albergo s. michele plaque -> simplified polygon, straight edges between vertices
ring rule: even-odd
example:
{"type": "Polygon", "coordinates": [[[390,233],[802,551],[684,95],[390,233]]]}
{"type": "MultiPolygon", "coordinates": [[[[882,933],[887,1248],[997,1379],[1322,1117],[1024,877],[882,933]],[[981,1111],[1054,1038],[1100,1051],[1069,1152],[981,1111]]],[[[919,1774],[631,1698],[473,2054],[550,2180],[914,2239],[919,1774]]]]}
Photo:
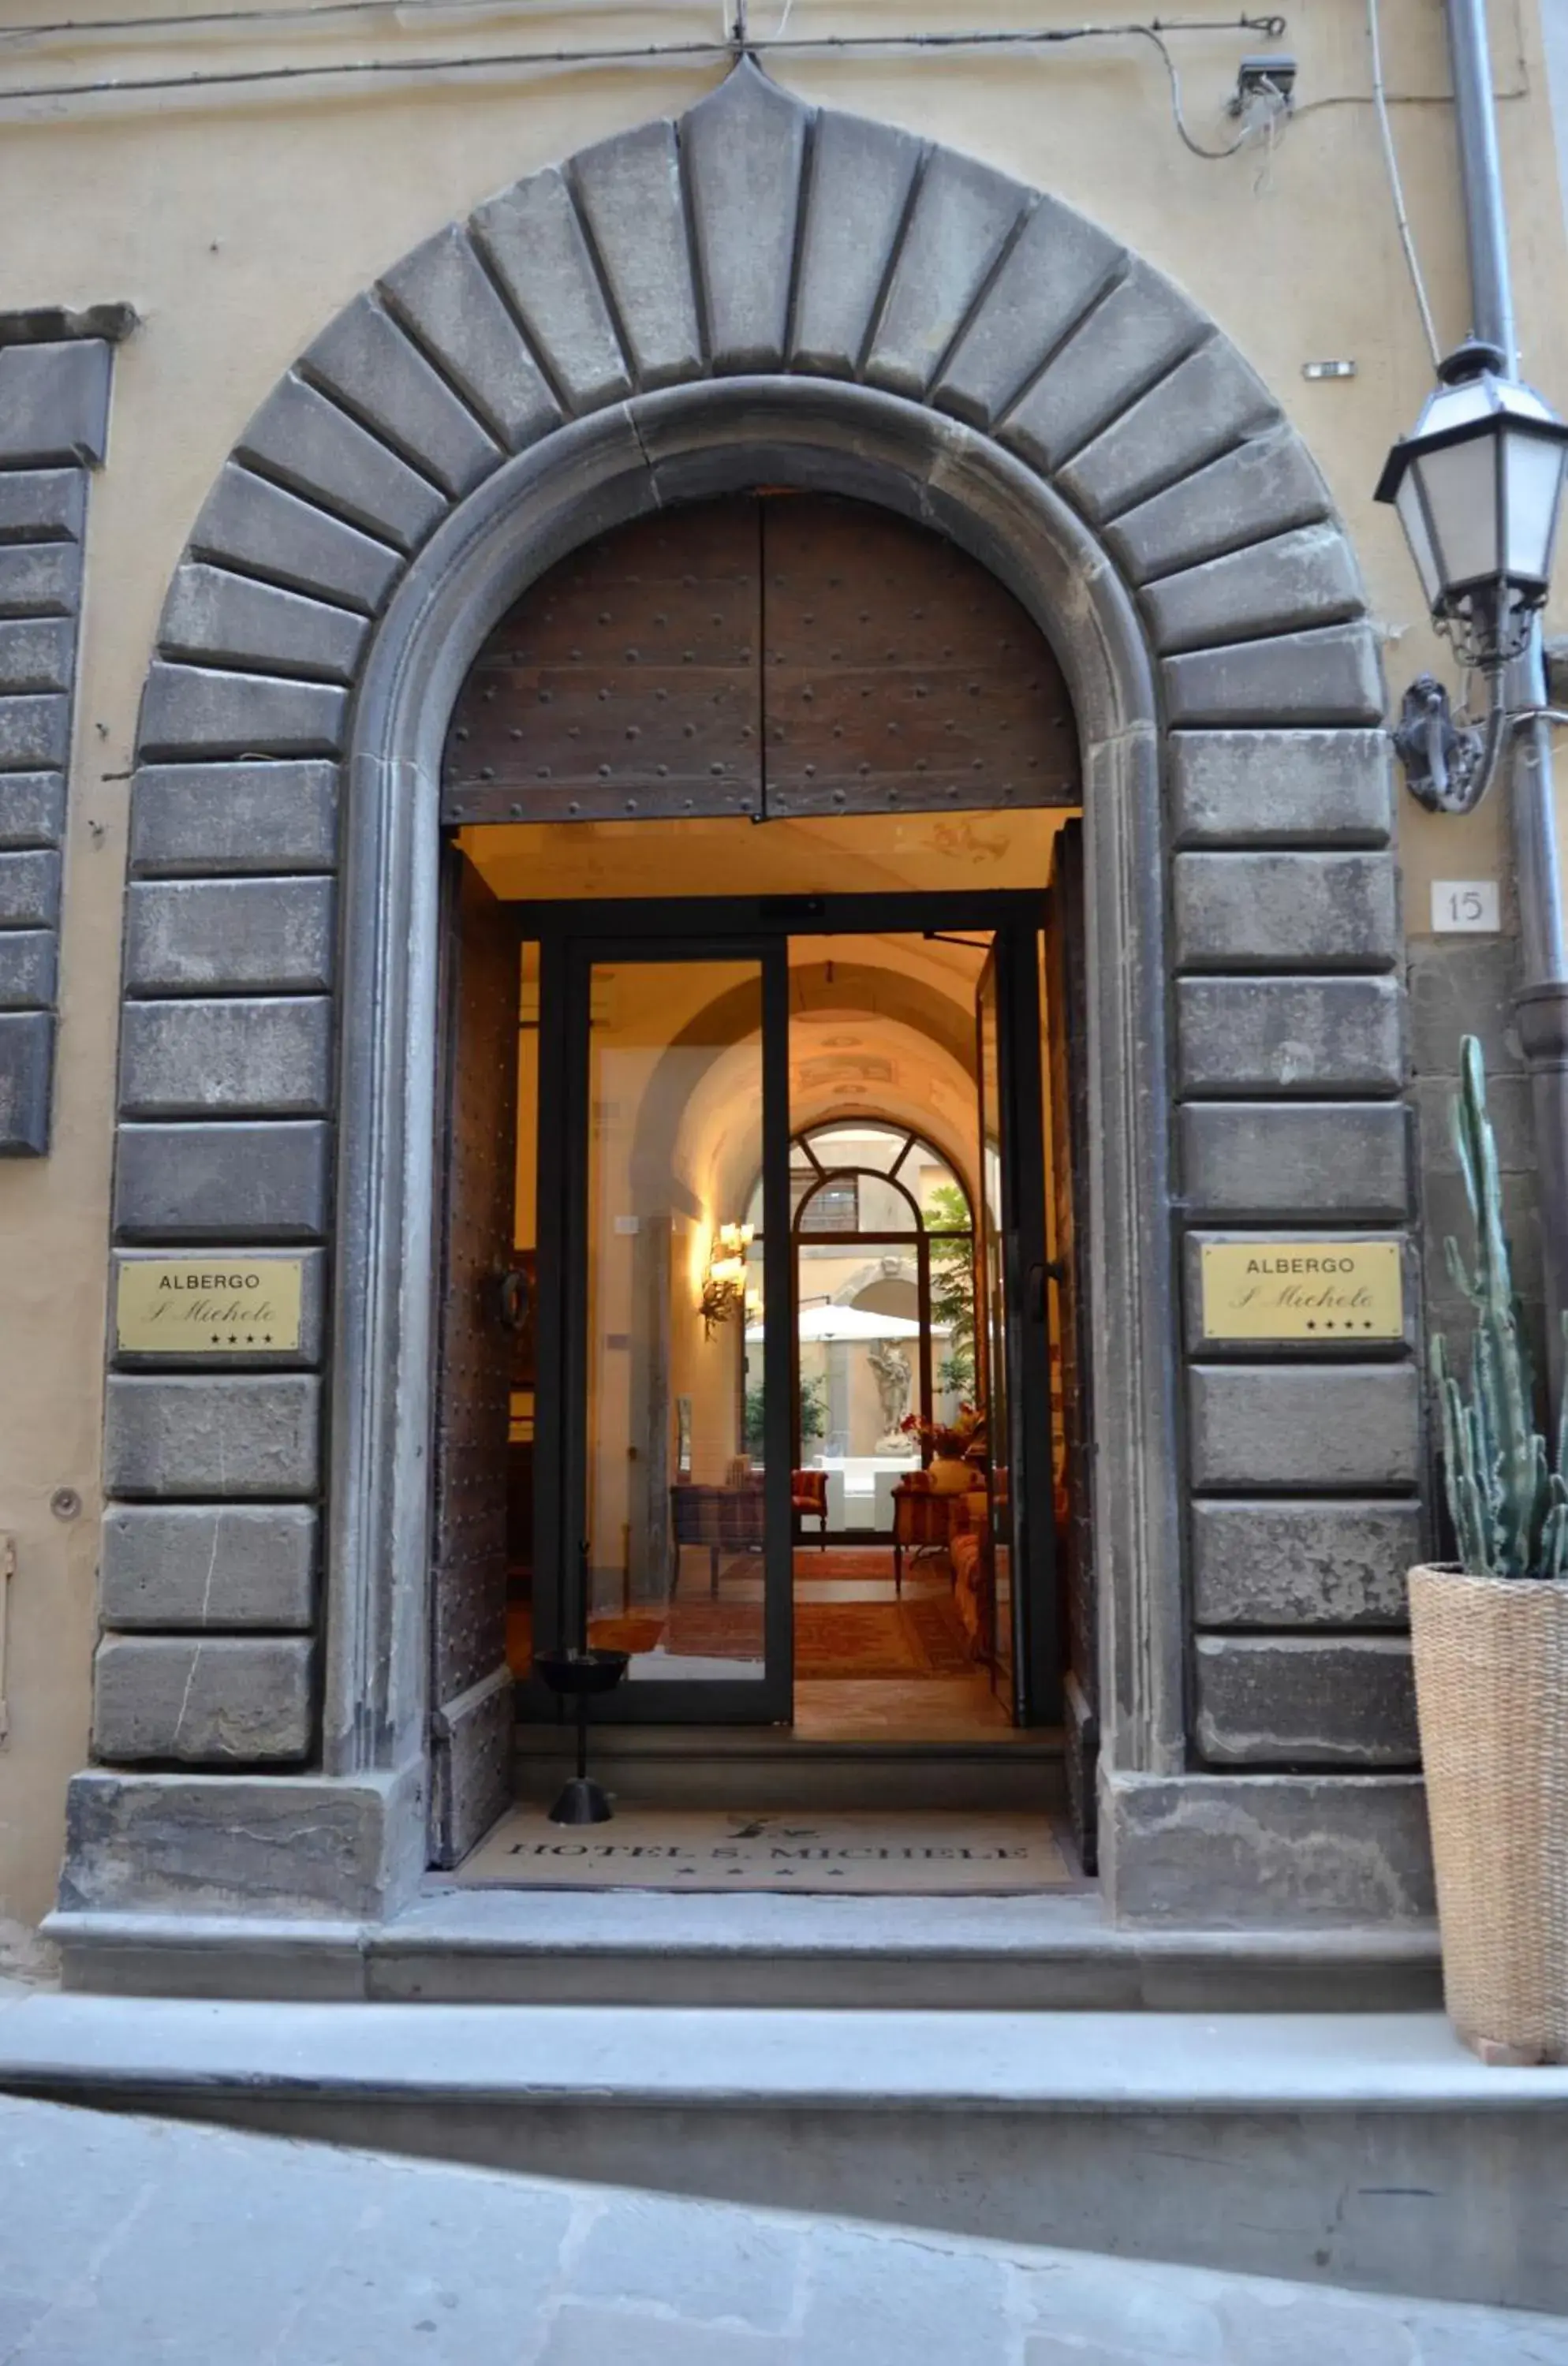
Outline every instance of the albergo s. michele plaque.
{"type": "Polygon", "coordinates": [[[220,1252],[211,1256],[135,1257],[120,1265],[117,1301],[117,1344],[124,1353],[233,1355],[298,1351],[301,1338],[303,1262],[299,1256],[228,1256],[220,1252]]]}
{"type": "Polygon", "coordinates": [[[1211,1340],[1390,1342],[1404,1337],[1403,1249],[1398,1240],[1308,1241],[1258,1241],[1203,1244],[1201,1250],[1202,1330],[1211,1340]]]}

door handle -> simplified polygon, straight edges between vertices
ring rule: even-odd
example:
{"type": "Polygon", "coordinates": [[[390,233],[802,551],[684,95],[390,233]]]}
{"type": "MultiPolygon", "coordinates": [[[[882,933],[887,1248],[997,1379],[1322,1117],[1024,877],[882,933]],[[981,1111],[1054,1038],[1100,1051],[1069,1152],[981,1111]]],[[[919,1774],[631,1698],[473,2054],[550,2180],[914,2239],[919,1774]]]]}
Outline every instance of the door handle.
{"type": "Polygon", "coordinates": [[[525,1329],[529,1316],[531,1290],[529,1274],[520,1268],[511,1268],[499,1275],[496,1286],[496,1310],[502,1327],[515,1335],[525,1329]]]}

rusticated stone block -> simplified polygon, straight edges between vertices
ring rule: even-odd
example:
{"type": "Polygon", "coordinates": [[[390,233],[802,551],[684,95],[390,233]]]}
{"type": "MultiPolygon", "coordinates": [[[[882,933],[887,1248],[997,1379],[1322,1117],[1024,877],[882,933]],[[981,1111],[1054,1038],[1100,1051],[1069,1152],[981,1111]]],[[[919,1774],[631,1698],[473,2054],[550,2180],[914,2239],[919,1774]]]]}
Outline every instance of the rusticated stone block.
{"type": "MultiPolygon", "coordinates": [[[[1042,358],[1062,342],[1124,259],[1124,250],[1101,229],[1050,197],[1042,197],[1014,241],[931,394],[934,404],[980,427],[988,427],[1018,393],[1042,358]]],[[[857,208],[848,208],[840,231],[847,243],[854,235],[857,208]]]]}
{"type": "Polygon", "coordinates": [[[276,1771],[259,1776],[141,1773],[131,1775],[100,1768],[73,1777],[67,1795],[67,1851],[60,1899],[65,1911],[232,1911],[240,1901],[252,1912],[378,1919],[404,1899],[418,1877],[418,1866],[407,1860],[404,1835],[423,1822],[409,1795],[415,1777],[330,1778],[276,1771]]]}
{"type": "Polygon", "coordinates": [[[1320,629],[1230,644],[1166,659],[1162,666],[1169,721],[1174,727],[1374,724],[1382,719],[1383,693],[1376,641],[1365,624],[1341,624],[1320,629]]]}
{"type": "Polygon", "coordinates": [[[1247,635],[1294,631],[1341,621],[1361,614],[1364,601],[1350,546],[1339,526],[1325,524],[1303,527],[1210,559],[1149,584],[1142,598],[1156,646],[1165,654],[1173,654],[1235,641],[1247,635]]]}
{"type": "Polygon", "coordinates": [[[434,478],[452,500],[459,498],[500,465],[502,449],[406,334],[372,297],[362,295],[344,308],[310,344],[299,366],[307,380],[321,381],[357,417],[425,475],[434,478]]]}
{"type": "Polygon", "coordinates": [[[308,501],[320,499],[337,513],[409,553],[419,546],[445,513],[447,504],[441,492],[318,389],[291,374],[280,382],[249,423],[236,448],[236,458],[254,462],[308,501]]]}
{"type": "Polygon", "coordinates": [[[197,1764],[299,1762],[309,1754],[313,1732],[315,1646],[299,1637],[237,1638],[136,1637],[109,1634],[100,1643],[95,1661],[94,1748],[98,1758],[113,1764],[170,1760],[197,1764]]]}
{"type": "Polygon", "coordinates": [[[0,771],[63,770],[69,755],[69,700],[59,693],[30,694],[0,696],[0,771]]]}
{"type": "Polygon", "coordinates": [[[61,881],[61,857],[53,850],[0,854],[0,930],[52,928],[58,921],[61,881]]]}
{"type": "Polygon", "coordinates": [[[225,465],[193,528],[190,548],[194,558],[234,564],[323,599],[333,599],[368,614],[378,611],[401,569],[400,553],[272,481],[231,462],[225,465]]]}
{"type": "Polygon", "coordinates": [[[674,128],[669,121],[656,121],[613,137],[577,155],[572,165],[575,186],[641,388],[654,388],[701,373],[703,355],[674,128]]]}
{"type": "Polygon", "coordinates": [[[265,755],[284,757],[335,754],[341,746],[347,706],[346,690],[335,684],[246,672],[212,670],[158,660],[150,668],[143,693],[138,751],[144,758],[216,758],[265,755]]]}
{"type": "MultiPolygon", "coordinates": [[[[1270,1250],[1274,1243],[1259,1240],[1252,1231],[1189,1230],[1181,1246],[1182,1289],[1188,1352],[1209,1359],[1218,1357],[1254,1358],[1262,1353],[1321,1361],[1348,1354],[1397,1354],[1415,1350],[1420,1294],[1420,1271],[1408,1234],[1393,1234],[1400,1251],[1404,1326],[1402,1339],[1368,1338],[1350,1328],[1317,1329],[1312,1336],[1297,1336],[1269,1342],[1212,1335],[1205,1330],[1202,1279],[1203,1253],[1210,1245],[1238,1245],[1250,1250],[1270,1250]]],[[[1322,1233],[1315,1224],[1299,1236],[1306,1255],[1326,1244],[1359,1243],[1368,1236],[1345,1225],[1332,1233],[1322,1233]]],[[[1374,1237],[1386,1243],[1392,1235],[1386,1230],[1374,1237]]]]}
{"type": "Polygon", "coordinates": [[[102,339],[87,338],[54,343],[0,346],[0,465],[34,468],[73,461],[96,464],[103,460],[107,436],[112,348],[102,339]]]}
{"type": "Polygon", "coordinates": [[[1407,1574],[1426,1551],[1424,1515],[1420,1502],[1380,1499],[1302,1500],[1200,1498],[1191,1506],[1193,1608],[1198,1625],[1210,1628],[1396,1627],[1407,1617],[1407,1574]]]}
{"type": "Polygon", "coordinates": [[[855,377],[871,332],[889,259],[896,242],[921,155],[919,140],[892,127],[826,109],[818,119],[801,251],[792,357],[795,367],[832,377],[855,377]]]}
{"type": "Polygon", "coordinates": [[[50,616],[0,619],[0,690],[7,693],[68,693],[72,684],[75,645],[75,623],[73,617],[50,616]]]}
{"type": "Polygon", "coordinates": [[[326,877],[285,877],[233,880],[184,880],[132,883],[127,898],[126,990],[132,994],[220,994],[228,991],[303,993],[324,989],[333,982],[335,884],[326,877]]]}
{"type": "Polygon", "coordinates": [[[523,181],[477,208],[468,225],[556,382],[574,410],[588,412],[631,392],[631,380],[583,231],[562,175],[552,166],[523,181]]]}
{"type": "Polygon", "coordinates": [[[1201,1755],[1211,1763],[1256,1766],[1305,1764],[1408,1767],[1420,1763],[1410,1645],[1403,1637],[1201,1636],[1195,1647],[1196,1736],[1201,1755]]]}
{"type": "MultiPolygon", "coordinates": [[[[325,1325],[326,1257],[321,1248],[292,1252],[288,1260],[301,1266],[299,1338],[298,1346],[269,1348],[264,1337],[243,1340],[205,1356],[188,1343],[154,1351],[119,1349],[111,1328],[111,1358],[117,1369],[141,1370],[209,1369],[230,1373],[248,1367],[269,1369],[310,1369],[321,1363],[325,1325]]],[[[281,1261],[277,1246],[250,1244],[205,1252],[204,1268],[214,1274],[214,1296],[220,1296],[221,1276],[244,1271],[265,1277],[268,1264],[281,1261]]],[[[137,1262],[168,1254],[154,1248],[119,1249],[111,1254],[111,1284],[116,1306],[124,1269],[137,1262]]]]}
{"type": "Polygon", "coordinates": [[[103,1524],[99,1579],[99,1612],[106,1627],[118,1629],[309,1629],[312,1619],[319,1543],[319,1516],[310,1505],[287,1504],[202,1505],[118,1504],[107,1508],[103,1524]]]}
{"type": "Polygon", "coordinates": [[[1279,410],[1265,386],[1227,341],[1215,336],[1202,344],[1077,454],[1060,474],[1063,490],[1089,517],[1098,520],[1137,505],[1248,435],[1278,421],[1279,410]]]}
{"type": "Polygon", "coordinates": [[[1263,970],[1278,967],[1365,970],[1393,967],[1400,948],[1396,873],[1388,853],[1261,851],[1182,852],[1173,862],[1174,958],[1181,968],[1263,970]]]}
{"type": "Polygon", "coordinates": [[[107,1382],[104,1451],[106,1489],[111,1496],[201,1499],[309,1498],[319,1482],[321,1382],[312,1376],[293,1373],[219,1377],[206,1372],[187,1378],[112,1375],[107,1382]]]}
{"type": "Polygon", "coordinates": [[[1101,1865],[1111,1911],[1127,1921],[1231,1928],[1262,1924],[1337,1926],[1424,1922],[1436,1911],[1423,1784],[1412,1774],[1273,1774],[1261,1772],[1247,1776],[1192,1774],[1167,1777],[1111,1774],[1103,1786],[1101,1865]]]}
{"type": "Polygon", "coordinates": [[[114,1215],[118,1233],[130,1238],[175,1242],[286,1242],[323,1238],[329,1222],[330,1128],[321,1121],[265,1121],[225,1124],[124,1125],[118,1132],[114,1215]]]}
{"type": "Polygon", "coordinates": [[[75,466],[30,471],[7,468],[0,471],[0,535],[26,542],[64,540],[79,543],[85,532],[87,478],[81,468],[75,466]]]}
{"type": "Polygon", "coordinates": [[[51,1091],[55,1021],[51,1012],[30,1011],[0,1014],[0,1156],[44,1155],[49,1146],[51,1091]]]}
{"type": "Polygon", "coordinates": [[[919,186],[864,366],[867,381],[919,400],[1028,202],[1023,186],[973,159],[940,148],[931,154],[919,186]]]}
{"type": "Polygon", "coordinates": [[[1283,426],[1255,436],[1118,517],[1104,529],[1107,543],[1135,582],[1143,582],[1183,569],[1263,535],[1281,533],[1332,516],[1332,504],[1325,486],[1294,430],[1283,426]]]}
{"type": "Polygon", "coordinates": [[[713,365],[719,371],[773,371],[784,362],[807,112],[745,58],[723,82],[684,117],[682,132],[713,365]]]}
{"type": "Polygon", "coordinates": [[[1318,1366],[1258,1364],[1192,1364],[1188,1372],[1190,1469],[1196,1490],[1355,1492],[1378,1487],[1415,1489],[1421,1476],[1420,1385],[1415,1368],[1408,1363],[1318,1366]]]}
{"type": "Polygon", "coordinates": [[[210,874],[319,873],[333,870],[336,858],[338,818],[338,771],[327,760],[141,766],[135,778],[131,798],[130,867],[133,875],[144,877],[210,874]]]}
{"type": "Polygon", "coordinates": [[[397,265],[381,283],[382,297],[440,361],[499,443],[508,451],[522,450],[559,422],[559,409],[506,306],[463,230],[450,224],[397,265]]]}
{"type": "Polygon", "coordinates": [[[1100,302],[1057,351],[1000,425],[1000,439],[1042,472],[1053,473],[1205,338],[1203,318],[1169,281],[1134,259],[1118,285],[1100,302]]]}
{"type": "Polygon", "coordinates": [[[58,846],[64,828],[64,779],[59,772],[29,772],[0,774],[0,848],[7,851],[58,846]]]}
{"type": "Polygon", "coordinates": [[[1168,744],[1173,841],[1178,848],[1247,844],[1383,847],[1392,837],[1393,807],[1392,747],[1385,734],[1374,731],[1249,731],[1173,733],[1168,744]]]}
{"type": "Polygon", "coordinates": [[[1404,1008],[1397,982],[1392,978],[1192,976],[1177,985],[1179,1089],[1182,1094],[1321,1095],[1334,1092],[1386,1094],[1397,1091],[1404,1080],[1404,1008]]]}
{"type": "Polygon", "coordinates": [[[1409,1131],[1405,1110],[1399,1102],[1292,1103],[1218,1102],[1189,1103],[1178,1112],[1180,1194],[1189,1217],[1398,1223],[1408,1215],[1410,1200],[1409,1131]]]}
{"type": "Polygon", "coordinates": [[[26,612],[73,618],[79,604],[83,555],[79,544],[67,542],[32,543],[0,544],[0,614],[17,614],[26,612]]]}
{"type": "Polygon", "coordinates": [[[52,1007],[56,993],[58,963],[58,935],[51,929],[0,930],[0,1010],[39,1009],[52,1007]]]}
{"type": "Polygon", "coordinates": [[[121,1047],[121,1110],[129,1118],[210,1114],[302,1116],[321,1115],[329,1105],[331,1079],[331,1003],[323,997],[130,1002],[124,1008],[121,1047]]]}
{"type": "Polygon", "coordinates": [[[160,623],[159,646],[164,656],[248,667],[264,667],[276,673],[345,684],[353,681],[368,625],[360,614],[204,563],[186,560],[175,572],[160,623]]]}

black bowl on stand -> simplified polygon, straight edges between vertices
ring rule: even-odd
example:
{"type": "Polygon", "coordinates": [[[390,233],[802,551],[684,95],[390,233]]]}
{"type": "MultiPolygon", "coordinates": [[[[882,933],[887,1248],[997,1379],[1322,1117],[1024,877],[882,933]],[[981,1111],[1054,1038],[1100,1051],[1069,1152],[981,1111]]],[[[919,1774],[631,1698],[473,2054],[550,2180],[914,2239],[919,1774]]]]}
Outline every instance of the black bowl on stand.
{"type": "Polygon", "coordinates": [[[577,1769],[548,1812],[549,1821],[573,1826],[612,1820],[614,1811],[604,1789],[589,1776],[587,1766],[588,1705],[592,1698],[612,1692],[626,1675],[631,1655],[625,1651],[590,1648],[566,1648],[536,1653],[533,1665],[547,1688],[564,1702],[570,1700],[576,1704],[577,1769]]]}

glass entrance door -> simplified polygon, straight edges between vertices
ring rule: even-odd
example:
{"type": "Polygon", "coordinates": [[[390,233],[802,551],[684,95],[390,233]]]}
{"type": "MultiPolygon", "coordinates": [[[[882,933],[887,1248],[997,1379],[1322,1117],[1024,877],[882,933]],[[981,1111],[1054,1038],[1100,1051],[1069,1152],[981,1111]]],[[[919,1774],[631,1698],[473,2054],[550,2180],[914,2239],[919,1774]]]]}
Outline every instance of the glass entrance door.
{"type": "MultiPolygon", "coordinates": [[[[982,1670],[1020,1722],[1051,1722],[1059,1688],[1054,1588],[1036,901],[1017,897],[813,899],[803,940],[794,900],[524,907],[540,952],[533,1628],[541,1648],[585,1642],[629,1653],[629,1678],[595,1708],[603,1720],[669,1723],[791,1722],[798,1617],[806,1675],[819,1684],[868,1665],[880,1680],[982,1670]],[[987,1426],[987,1618],[972,1616],[972,1569],[953,1544],[977,1535],[976,1486],[904,1536],[897,1499],[970,1396],[987,1426]],[[965,1638],[961,1662],[902,1614],[900,1547],[924,1559],[918,1596],[949,1563],[965,1638]],[[983,978],[952,961],[926,985],[925,920],[970,956],[991,950],[983,978]],[[910,1121],[926,1076],[966,1185],[910,1121]],[[791,1086],[843,1111],[800,1127],[791,1086]],[[892,1123],[871,1098],[882,1071],[909,1112],[892,1123]],[[818,959],[822,933],[866,942],[818,959]],[[941,1057],[910,1052],[919,1018],[941,1057]]],[[[542,1687],[531,1684],[525,1714],[554,1714],[542,1687]]]]}
{"type": "Polygon", "coordinates": [[[564,949],[562,1402],[558,1417],[559,1508],[555,1526],[561,1639],[628,1651],[629,1675],[601,1714],[631,1719],[781,1720],[790,1716],[790,1480],[787,1075],[779,1089],[787,990],[784,945],[732,941],[676,957],[669,945],[574,943],[564,949]],[[764,1219],[754,1245],[745,1216],[761,1172],[764,1219]]]}

